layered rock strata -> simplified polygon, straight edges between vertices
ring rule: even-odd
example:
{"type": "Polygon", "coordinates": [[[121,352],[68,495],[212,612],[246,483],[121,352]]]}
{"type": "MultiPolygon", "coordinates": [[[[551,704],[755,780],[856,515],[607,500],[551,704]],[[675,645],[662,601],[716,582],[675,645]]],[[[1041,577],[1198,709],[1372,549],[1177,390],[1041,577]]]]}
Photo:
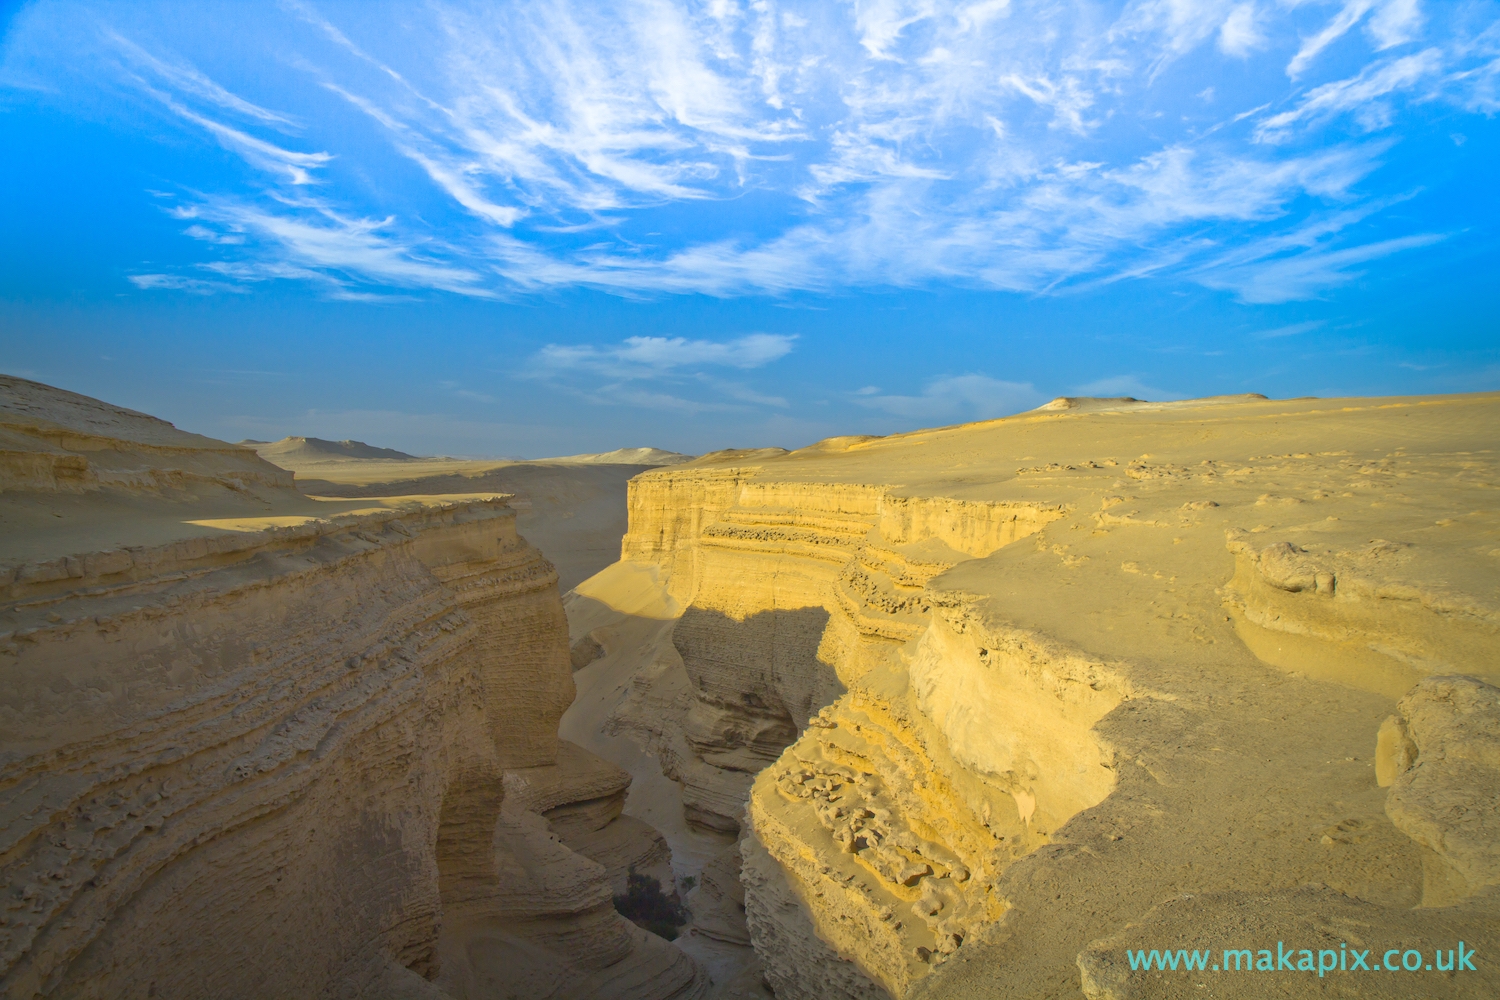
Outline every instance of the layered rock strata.
{"type": "MultiPolygon", "coordinates": [[[[1121,964],[1128,947],[1236,947],[1250,931],[1307,933],[1308,948],[1407,940],[1423,926],[1412,907],[1436,908],[1430,934],[1499,945],[1490,815],[1500,794],[1491,730],[1500,648],[1500,528],[1493,501],[1500,475],[1489,432],[1500,417],[1495,395],[1407,400],[1272,401],[1250,397],[1163,404],[1069,400],[1006,420],[879,439],[838,439],[791,454],[724,454],[634,479],[624,560],[652,571],[676,611],[670,651],[654,644],[611,723],[652,748],[682,785],[686,816],[701,827],[739,835],[748,929],[777,997],[1153,996],[1156,988],[1121,964]]],[[[1472,995],[1491,986],[1494,971],[1422,981],[1433,995],[1472,995]]],[[[1275,983],[1289,994],[1321,990],[1315,976],[1275,983]]]]}
{"type": "Polygon", "coordinates": [[[289,475],[236,447],[182,432],[149,417],[19,379],[0,382],[0,586],[0,996],[27,997],[696,997],[708,980],[687,955],[615,914],[610,895],[631,865],[662,868],[667,859],[659,834],[620,815],[629,775],[557,737],[557,720],[574,696],[564,618],[552,566],[516,533],[514,513],[501,498],[316,503],[293,491],[289,475]]]}

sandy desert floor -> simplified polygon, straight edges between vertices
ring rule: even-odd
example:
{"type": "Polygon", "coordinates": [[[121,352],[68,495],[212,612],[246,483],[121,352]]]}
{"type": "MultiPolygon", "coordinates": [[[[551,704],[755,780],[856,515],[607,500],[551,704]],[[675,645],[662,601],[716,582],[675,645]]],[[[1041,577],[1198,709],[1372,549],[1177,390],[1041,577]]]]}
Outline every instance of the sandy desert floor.
{"type": "Polygon", "coordinates": [[[617,559],[626,527],[625,482],[643,470],[686,461],[690,456],[649,448],[622,449],[615,452],[529,461],[470,460],[442,458],[388,457],[402,453],[372,447],[340,448],[341,443],[302,438],[291,438],[254,447],[261,458],[296,474],[299,488],[309,495],[325,499],[340,498],[491,493],[510,495],[520,532],[558,567],[560,585],[565,592],[617,559]]]}

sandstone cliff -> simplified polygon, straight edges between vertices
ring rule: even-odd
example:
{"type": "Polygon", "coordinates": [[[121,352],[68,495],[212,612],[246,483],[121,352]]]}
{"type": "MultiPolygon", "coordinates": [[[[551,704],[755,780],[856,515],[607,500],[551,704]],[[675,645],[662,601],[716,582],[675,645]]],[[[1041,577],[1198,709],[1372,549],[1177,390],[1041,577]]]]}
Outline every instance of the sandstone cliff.
{"type": "Polygon", "coordinates": [[[609,897],[629,866],[660,867],[667,857],[659,834],[621,813],[630,775],[557,736],[557,721],[574,696],[565,624],[553,567],[515,532],[515,512],[495,496],[314,502],[293,489],[290,475],[241,448],[182,432],[157,419],[19,379],[0,377],[0,996],[13,997],[700,997],[708,978],[686,954],[618,917],[609,897]]]}
{"type": "MultiPolygon", "coordinates": [[[[795,453],[724,453],[634,479],[622,564],[580,587],[570,604],[576,662],[621,655],[621,637],[638,636],[636,663],[620,668],[606,729],[632,736],[680,784],[684,815],[697,829],[739,839],[744,902],[713,903],[721,932],[741,918],[778,998],[1114,996],[1244,994],[1244,983],[1129,971],[1124,948],[1252,948],[1297,937],[1307,948],[1500,946],[1494,816],[1500,795],[1500,523],[1495,506],[1500,397],[1273,402],[1252,396],[1168,404],[1066,400],[1015,418],[878,439],[836,439],[795,453]]],[[[1482,995],[1500,983],[1493,965],[1473,973],[1374,983],[1328,980],[1333,991],[1482,995]]],[[[1274,983],[1277,994],[1321,994],[1323,980],[1308,975],[1274,983]]]]}

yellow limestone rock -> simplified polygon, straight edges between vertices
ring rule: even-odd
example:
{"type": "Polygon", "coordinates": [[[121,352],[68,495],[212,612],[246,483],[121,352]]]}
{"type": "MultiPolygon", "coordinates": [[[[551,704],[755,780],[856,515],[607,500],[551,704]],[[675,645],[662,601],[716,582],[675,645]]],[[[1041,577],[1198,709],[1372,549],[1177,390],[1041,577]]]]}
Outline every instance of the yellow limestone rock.
{"type": "Polygon", "coordinates": [[[609,898],[630,865],[661,866],[666,849],[652,829],[620,815],[629,775],[557,737],[557,721],[573,697],[565,621],[552,566],[515,532],[515,513],[498,497],[315,501],[293,490],[290,475],[238,447],[181,432],[154,418],[20,379],[0,378],[0,997],[247,997],[702,997],[709,982],[688,956],[618,917],[609,898]]]}
{"type": "MultiPolygon", "coordinates": [[[[1442,908],[1423,947],[1500,947],[1492,819],[1500,787],[1492,746],[1500,651],[1500,513],[1495,504],[1500,396],[1274,401],[1250,395],[1152,405],[1132,400],[1064,400],[1013,418],[883,438],[838,438],[798,452],[722,453],[634,478],[622,566],[651,576],[673,608],[610,724],[656,747],[693,823],[739,836],[748,931],[778,998],[1202,995],[1196,983],[1131,978],[1123,948],[1261,947],[1245,935],[1303,934],[1309,948],[1408,939],[1423,926],[1412,907],[1442,908]]],[[[1421,982],[1432,995],[1477,995],[1498,987],[1494,970],[1421,982]]],[[[1318,979],[1276,981],[1277,992],[1316,994],[1318,979]]]]}

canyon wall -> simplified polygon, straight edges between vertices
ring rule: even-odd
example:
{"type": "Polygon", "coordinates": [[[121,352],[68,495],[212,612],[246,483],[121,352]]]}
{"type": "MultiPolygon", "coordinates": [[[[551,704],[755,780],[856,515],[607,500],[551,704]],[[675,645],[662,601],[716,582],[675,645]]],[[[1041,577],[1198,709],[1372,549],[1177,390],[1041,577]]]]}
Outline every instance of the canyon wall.
{"type": "Polygon", "coordinates": [[[1469,947],[1481,956],[1477,971],[1410,978],[1278,977],[1277,994],[1484,996],[1500,987],[1490,956],[1500,944],[1500,752],[1500,468],[1492,442],[1500,397],[1274,401],[1245,397],[1166,404],[1068,399],[1014,418],[884,438],[836,438],[800,451],[725,452],[633,479],[622,559],[560,602],[553,567],[517,533],[515,511],[490,494],[311,499],[254,454],[88,398],[3,377],[0,404],[0,996],[17,997],[703,998],[752,995],[797,998],[1134,997],[1245,991],[1242,983],[1133,971],[1127,949],[1469,947]],[[620,918],[610,902],[631,868],[674,879],[668,844],[641,816],[663,805],[662,785],[697,851],[686,952],[620,918]],[[626,814],[627,766],[668,776],[626,814]],[[577,677],[598,688],[578,697],[568,743],[557,735],[577,677]],[[601,759],[623,736],[651,755],[601,759]]]}
{"type": "MultiPolygon", "coordinates": [[[[1191,978],[1146,981],[1125,965],[1125,948],[1254,948],[1295,937],[1310,948],[1500,944],[1494,805],[1500,795],[1500,519],[1492,429],[1500,420],[1494,395],[1404,400],[1274,401],[1243,397],[1164,404],[1069,399],[1005,420],[878,439],[835,439],[798,452],[723,453],[633,479],[623,561],[661,588],[653,642],[607,725],[646,746],[681,785],[685,817],[699,828],[738,838],[743,920],[777,998],[1199,995],[1191,978]]],[[[1464,977],[1426,977],[1420,987],[1433,995],[1475,995],[1498,984],[1492,966],[1464,977]]],[[[1275,984],[1292,995],[1319,993],[1316,976],[1275,984]]],[[[605,584],[579,591],[610,602],[605,584]]]]}
{"type": "Polygon", "coordinates": [[[708,978],[686,954],[619,917],[610,900],[630,866],[660,867],[667,849],[654,830],[621,814],[630,775],[557,736],[557,721],[574,696],[563,611],[552,566],[515,532],[515,514],[500,497],[314,501],[293,490],[290,476],[243,449],[182,432],[149,416],[8,377],[0,382],[0,979],[3,997],[596,997],[684,998],[704,995],[708,978]]]}

